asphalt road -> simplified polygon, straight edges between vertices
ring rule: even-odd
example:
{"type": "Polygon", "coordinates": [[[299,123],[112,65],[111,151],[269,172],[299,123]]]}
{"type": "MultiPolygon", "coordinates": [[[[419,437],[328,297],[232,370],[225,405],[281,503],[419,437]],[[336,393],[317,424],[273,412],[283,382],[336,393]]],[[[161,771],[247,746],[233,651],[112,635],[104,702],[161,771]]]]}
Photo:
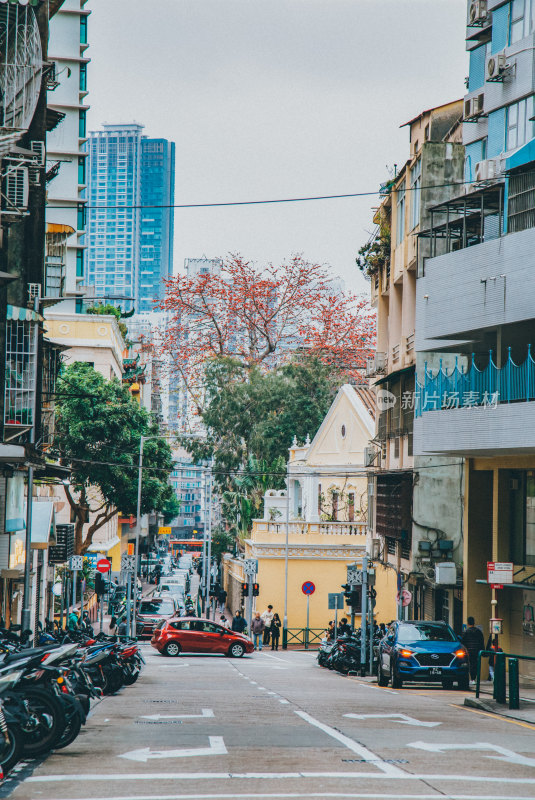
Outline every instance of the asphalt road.
{"type": "Polygon", "coordinates": [[[205,656],[162,657],[146,645],[147,667],[136,685],[98,703],[77,742],[43,762],[7,796],[17,800],[217,800],[225,798],[367,798],[402,800],[437,798],[511,800],[535,797],[535,727],[462,707],[464,693],[424,687],[394,691],[318,668],[312,653],[263,651],[238,660],[205,656]]]}

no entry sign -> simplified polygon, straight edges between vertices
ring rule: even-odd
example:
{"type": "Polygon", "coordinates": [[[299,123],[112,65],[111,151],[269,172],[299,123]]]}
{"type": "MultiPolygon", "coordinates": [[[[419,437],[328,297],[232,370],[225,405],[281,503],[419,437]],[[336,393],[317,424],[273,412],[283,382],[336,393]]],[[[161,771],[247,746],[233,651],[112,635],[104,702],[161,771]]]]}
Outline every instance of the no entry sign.
{"type": "Polygon", "coordinates": [[[97,570],[101,573],[106,573],[110,571],[111,567],[111,562],[107,559],[103,558],[98,561],[96,566],[97,570]]]}
{"type": "Polygon", "coordinates": [[[311,581],[305,581],[302,586],[302,590],[303,594],[308,595],[312,595],[315,591],[315,584],[311,581]]]}

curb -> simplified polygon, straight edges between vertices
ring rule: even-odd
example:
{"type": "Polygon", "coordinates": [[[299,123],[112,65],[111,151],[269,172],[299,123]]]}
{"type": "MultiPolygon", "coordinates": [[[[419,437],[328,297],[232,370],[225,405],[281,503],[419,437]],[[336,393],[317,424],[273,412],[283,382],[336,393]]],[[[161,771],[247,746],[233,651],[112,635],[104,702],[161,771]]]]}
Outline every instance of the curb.
{"type": "Polygon", "coordinates": [[[476,698],[465,698],[464,702],[464,706],[484,711],[495,715],[501,717],[531,724],[535,724],[533,720],[528,719],[515,715],[505,713],[505,709],[497,708],[495,702],[488,700],[488,701],[476,698]]]}

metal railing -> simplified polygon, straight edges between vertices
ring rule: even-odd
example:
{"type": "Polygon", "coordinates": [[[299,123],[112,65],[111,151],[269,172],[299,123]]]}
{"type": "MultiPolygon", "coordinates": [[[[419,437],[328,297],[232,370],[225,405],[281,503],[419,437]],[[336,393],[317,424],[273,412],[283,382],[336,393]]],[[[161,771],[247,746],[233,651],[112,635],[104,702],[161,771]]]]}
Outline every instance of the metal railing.
{"type": "Polygon", "coordinates": [[[496,702],[503,705],[507,703],[507,684],[506,677],[508,673],[509,698],[508,703],[510,709],[519,709],[520,705],[519,680],[519,660],[535,661],[535,657],[531,656],[521,655],[491,650],[484,650],[479,652],[478,659],[476,681],[476,698],[479,698],[480,692],[482,658],[494,656],[495,661],[494,666],[493,693],[493,697],[496,702]]]}
{"type": "Polygon", "coordinates": [[[283,649],[287,649],[290,646],[302,646],[305,650],[309,649],[311,645],[316,645],[318,649],[325,634],[325,628],[320,629],[302,628],[297,628],[293,629],[287,628],[283,628],[282,645],[283,649]]]}
{"type": "Polygon", "coordinates": [[[425,411],[458,408],[469,408],[479,406],[494,407],[498,404],[516,402],[527,402],[535,400],[535,362],[531,353],[531,345],[528,345],[528,353],[524,362],[518,366],[513,360],[509,346],[507,362],[499,369],[493,361],[493,351],[489,351],[489,361],[486,367],[480,370],[475,364],[473,353],[471,366],[465,370],[464,366],[459,367],[457,359],[451,372],[442,366],[442,359],[439,369],[435,375],[425,366],[423,384],[417,381],[415,395],[415,416],[419,417],[425,411]]]}

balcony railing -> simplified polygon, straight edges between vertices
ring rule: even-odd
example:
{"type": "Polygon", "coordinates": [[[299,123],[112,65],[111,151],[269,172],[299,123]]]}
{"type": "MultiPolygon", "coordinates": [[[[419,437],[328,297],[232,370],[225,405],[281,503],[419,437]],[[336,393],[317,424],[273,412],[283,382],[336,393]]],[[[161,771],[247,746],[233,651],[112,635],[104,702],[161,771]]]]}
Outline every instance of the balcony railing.
{"type": "MultiPolygon", "coordinates": [[[[328,521],[317,522],[297,521],[290,521],[289,526],[289,535],[296,534],[302,535],[313,534],[337,535],[352,536],[359,535],[366,536],[366,522],[328,521]]],[[[285,521],[269,522],[262,520],[255,520],[255,530],[285,535],[286,529],[286,525],[285,521]]]]}
{"type": "Polygon", "coordinates": [[[523,363],[519,365],[513,362],[510,347],[506,363],[500,368],[494,363],[492,350],[490,351],[488,365],[480,370],[475,364],[473,355],[471,366],[465,370],[464,366],[459,368],[457,361],[450,373],[442,364],[435,375],[425,367],[423,384],[416,382],[415,401],[415,416],[419,417],[424,411],[459,408],[471,408],[479,406],[493,407],[502,403],[525,402],[535,401],[535,362],[531,353],[531,345],[529,345],[527,357],[523,363]]]}
{"type": "Polygon", "coordinates": [[[392,347],[392,361],[395,365],[399,360],[400,352],[400,345],[398,344],[392,347]]]}

